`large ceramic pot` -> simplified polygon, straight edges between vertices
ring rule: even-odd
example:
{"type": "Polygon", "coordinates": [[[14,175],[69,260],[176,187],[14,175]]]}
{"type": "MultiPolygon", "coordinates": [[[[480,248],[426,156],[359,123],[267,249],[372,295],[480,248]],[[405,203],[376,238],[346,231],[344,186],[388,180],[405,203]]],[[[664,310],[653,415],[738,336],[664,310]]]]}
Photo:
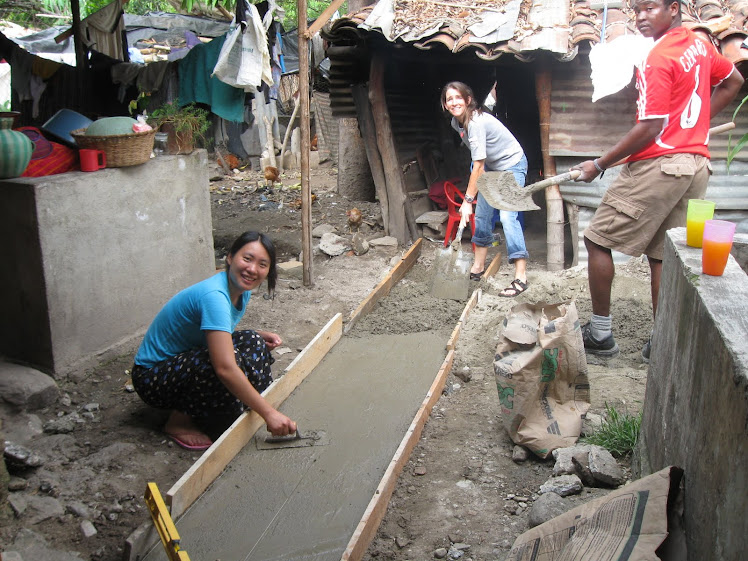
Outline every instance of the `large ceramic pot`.
{"type": "Polygon", "coordinates": [[[27,136],[20,132],[13,130],[14,117],[6,115],[0,115],[0,179],[5,179],[18,177],[23,174],[30,161],[34,148],[34,144],[27,136]]]}

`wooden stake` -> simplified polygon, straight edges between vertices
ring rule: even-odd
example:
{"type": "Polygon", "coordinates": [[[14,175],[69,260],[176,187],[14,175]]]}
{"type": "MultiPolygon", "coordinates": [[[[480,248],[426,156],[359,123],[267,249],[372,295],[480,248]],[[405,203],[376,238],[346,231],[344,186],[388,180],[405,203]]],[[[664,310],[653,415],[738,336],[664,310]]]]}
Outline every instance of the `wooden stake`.
{"type": "Polygon", "coordinates": [[[311,142],[310,133],[310,86],[309,53],[308,39],[306,38],[307,20],[307,0],[297,0],[298,49],[299,63],[299,99],[301,115],[300,127],[301,131],[301,156],[300,169],[301,173],[302,217],[302,243],[303,285],[309,287],[313,285],[312,257],[312,246],[311,191],[309,174],[311,142]]]}
{"type": "MultiPolygon", "coordinates": [[[[564,209],[559,185],[554,185],[545,190],[547,209],[547,268],[551,271],[561,270],[564,266],[564,209]]],[[[552,87],[550,66],[547,59],[543,56],[536,75],[536,91],[540,120],[540,130],[541,150],[545,177],[551,177],[556,175],[555,159],[549,155],[550,122],[551,114],[551,95],[552,87]]]]}

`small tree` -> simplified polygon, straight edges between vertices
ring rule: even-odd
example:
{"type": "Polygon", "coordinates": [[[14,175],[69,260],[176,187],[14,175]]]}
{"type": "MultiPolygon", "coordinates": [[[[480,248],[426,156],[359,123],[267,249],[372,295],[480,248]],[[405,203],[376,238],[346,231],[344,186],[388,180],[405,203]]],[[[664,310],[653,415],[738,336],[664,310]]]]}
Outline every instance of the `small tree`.
{"type": "MultiPolygon", "coordinates": [[[[732,134],[730,134],[728,141],[727,170],[729,174],[730,165],[732,161],[748,142],[748,133],[745,133],[733,148],[732,143],[732,134]]],[[[737,115],[742,107],[748,100],[748,95],[742,99],[742,100],[733,114],[732,119],[734,123],[737,115]]]]}

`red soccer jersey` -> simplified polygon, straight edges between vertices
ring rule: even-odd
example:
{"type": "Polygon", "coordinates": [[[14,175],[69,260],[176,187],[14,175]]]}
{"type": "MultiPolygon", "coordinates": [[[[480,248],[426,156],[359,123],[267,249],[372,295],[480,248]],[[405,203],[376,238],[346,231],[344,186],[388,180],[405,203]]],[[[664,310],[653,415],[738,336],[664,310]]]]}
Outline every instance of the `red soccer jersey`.
{"type": "Polygon", "coordinates": [[[639,91],[637,121],[655,118],[664,118],[663,129],[655,140],[643,149],[629,157],[628,161],[648,159],[671,153],[694,153],[709,157],[708,146],[708,133],[710,118],[710,100],[712,88],[731,75],[734,68],[732,63],[716,51],[714,46],[684,27],[677,27],[669,31],[659,39],[637,71],[637,87],[639,91]]]}

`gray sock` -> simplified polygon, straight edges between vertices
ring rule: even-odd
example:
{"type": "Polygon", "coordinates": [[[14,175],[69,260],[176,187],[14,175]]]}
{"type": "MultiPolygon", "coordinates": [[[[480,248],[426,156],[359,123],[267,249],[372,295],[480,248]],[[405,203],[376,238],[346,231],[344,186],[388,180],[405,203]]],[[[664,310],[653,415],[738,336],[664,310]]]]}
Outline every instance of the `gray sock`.
{"type": "Polygon", "coordinates": [[[592,314],[590,323],[592,336],[597,340],[601,341],[612,334],[612,316],[600,316],[592,314]]]}

